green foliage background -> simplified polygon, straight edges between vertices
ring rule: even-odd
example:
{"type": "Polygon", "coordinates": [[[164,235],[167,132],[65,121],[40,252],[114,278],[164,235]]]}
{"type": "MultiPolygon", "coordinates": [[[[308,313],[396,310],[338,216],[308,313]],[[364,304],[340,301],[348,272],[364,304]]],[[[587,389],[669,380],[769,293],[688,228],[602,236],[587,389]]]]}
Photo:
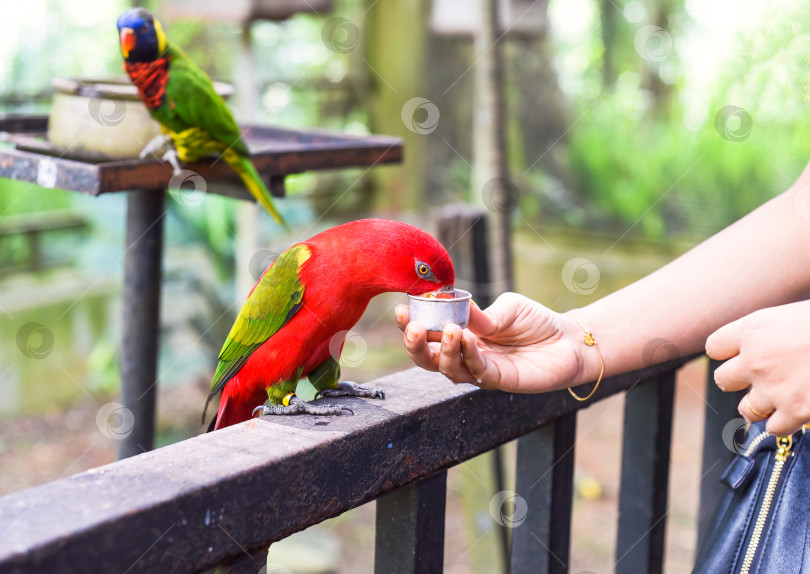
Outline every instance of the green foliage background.
{"type": "MultiPolygon", "coordinates": [[[[649,14],[666,11],[674,49],[664,62],[645,62],[633,45],[640,25],[618,14],[610,46],[617,81],[608,86],[600,75],[606,50],[600,14],[606,3],[582,0],[585,33],[574,39],[560,37],[552,27],[547,45],[560,76],[576,74],[575,88],[563,89],[573,124],[558,146],[572,180],[563,184],[537,168],[521,179],[523,216],[540,223],[634,233],[654,237],[682,236],[702,237],[730,223],[789,185],[809,158],[808,96],[810,89],[810,7],[793,0],[772,5],[764,11],[766,17],[735,30],[730,58],[696,105],[692,73],[682,57],[698,28],[684,2],[614,2],[609,5],[625,14],[642,4],[649,14]],[[742,108],[754,121],[750,136],[736,143],[722,138],[715,124],[716,115],[729,104],[742,108]],[[667,85],[668,95],[663,105],[650,93],[645,74],[674,76],[679,79],[667,85]]],[[[365,71],[361,52],[340,54],[323,50],[323,17],[303,14],[282,23],[260,22],[253,26],[257,84],[261,90],[262,109],[257,121],[290,126],[314,126],[363,134],[370,129],[359,71],[365,71]]],[[[24,23],[19,36],[28,39],[17,46],[0,84],[2,110],[15,112],[47,111],[47,88],[53,75],[120,74],[113,18],[128,5],[123,1],[97,3],[96,9],[78,18],[68,2],[42,0],[54,22],[59,22],[60,35],[38,34],[33,22],[24,23]]],[[[170,22],[166,30],[215,78],[230,80],[240,31],[235,25],[201,20],[170,22]]],[[[205,207],[218,217],[174,205],[174,211],[187,220],[185,237],[198,242],[202,233],[216,252],[228,252],[233,213],[227,202],[212,201],[205,207]]],[[[26,185],[4,182],[0,202],[0,214],[11,215],[45,209],[76,207],[82,199],[43,190],[28,195],[26,185]]],[[[450,161],[428,165],[426,174],[403,174],[424,179],[426,200],[443,201],[454,196],[451,190],[470,186],[469,167],[456,157],[450,161]]],[[[336,193],[357,175],[351,174],[305,175],[290,180],[291,193],[336,193]]],[[[356,0],[337,1],[335,14],[362,25],[367,5],[356,0]]],[[[513,145],[513,172],[520,173],[524,161],[513,145]]],[[[519,52],[508,63],[507,78],[519,68],[519,52]]],[[[515,102],[515,82],[509,82],[508,102],[515,102]]],[[[355,199],[366,203],[368,189],[355,199]]],[[[150,6],[160,12],[160,1],[150,6]]]]}
{"type": "MultiPolygon", "coordinates": [[[[572,130],[568,148],[568,160],[585,196],[587,218],[576,223],[601,227],[633,226],[633,232],[658,237],[684,234],[703,237],[727,225],[788,187],[810,158],[810,133],[808,99],[810,80],[810,9],[805,3],[787,2],[774,5],[756,27],[737,30],[732,60],[725,62],[699,112],[704,118],[698,126],[686,126],[684,97],[690,88],[688,69],[673,87],[673,96],[664,114],[656,114],[648,95],[640,85],[640,75],[633,70],[622,73],[614,87],[596,98],[578,97],[578,108],[587,116],[572,130]],[[738,106],[754,123],[749,135],[736,142],[723,137],[721,132],[740,130],[739,117],[724,119],[721,112],[728,106],[738,106]]],[[[689,29],[688,17],[681,13],[672,32],[675,48],[670,60],[677,60],[678,48],[689,39],[677,36],[689,29]]],[[[593,60],[588,72],[593,77],[598,60],[593,60]]]]}

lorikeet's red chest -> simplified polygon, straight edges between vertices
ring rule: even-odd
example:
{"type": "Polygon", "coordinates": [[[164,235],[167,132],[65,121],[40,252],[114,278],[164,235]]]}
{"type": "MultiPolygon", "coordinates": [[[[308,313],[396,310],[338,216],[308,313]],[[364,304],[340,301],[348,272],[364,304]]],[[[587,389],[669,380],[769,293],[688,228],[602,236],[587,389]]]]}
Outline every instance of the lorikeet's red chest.
{"type": "Polygon", "coordinates": [[[168,67],[169,63],[168,58],[164,56],[151,62],[141,63],[134,63],[124,62],[124,69],[133,83],[137,88],[140,96],[144,103],[150,110],[154,110],[165,102],[166,94],[166,87],[168,80],[168,67]]]}
{"type": "Polygon", "coordinates": [[[238,416],[238,420],[247,420],[251,409],[267,398],[265,388],[286,380],[297,378],[300,369],[301,376],[306,376],[309,372],[331,357],[337,359],[347,331],[355,325],[365,311],[368,301],[346,301],[325,316],[320,304],[325,298],[325,292],[318,293],[318,287],[312,287],[308,302],[306,296],[302,307],[289,322],[268,341],[254,352],[236,376],[230,381],[227,391],[235,399],[233,408],[242,403],[248,410],[238,416]]]}

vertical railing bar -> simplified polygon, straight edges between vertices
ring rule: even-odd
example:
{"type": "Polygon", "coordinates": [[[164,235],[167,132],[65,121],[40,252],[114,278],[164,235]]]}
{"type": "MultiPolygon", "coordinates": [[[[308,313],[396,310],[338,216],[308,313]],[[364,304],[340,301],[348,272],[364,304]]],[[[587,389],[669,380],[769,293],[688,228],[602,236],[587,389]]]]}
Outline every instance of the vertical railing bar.
{"type": "Polygon", "coordinates": [[[619,507],[619,520],[616,553],[616,574],[659,574],[663,566],[673,413],[675,385],[675,370],[655,378],[644,381],[626,393],[619,507]]]}
{"type": "Polygon", "coordinates": [[[720,390],[714,382],[714,371],[722,362],[709,360],[706,379],[705,416],[704,435],[702,453],[702,463],[700,493],[698,512],[698,536],[697,549],[701,547],[707,535],[707,529],[716,506],[725,489],[720,482],[721,475],[735,455],[734,445],[743,445],[744,438],[736,435],[743,432],[745,422],[738,413],[738,405],[747,391],[743,391],[726,393],[720,390]]]}
{"type": "Polygon", "coordinates": [[[378,499],[376,509],[375,574],[439,574],[443,570],[446,491],[447,471],[443,471],[428,478],[399,489],[378,499]]]}
{"type": "Polygon", "coordinates": [[[263,549],[249,554],[243,551],[241,554],[231,560],[224,563],[215,570],[216,574],[257,574],[262,572],[263,567],[266,571],[267,561],[267,549],[263,549]]]}
{"type": "MultiPolygon", "coordinates": [[[[505,481],[503,467],[504,465],[503,460],[504,444],[492,449],[491,465],[495,483],[495,491],[494,495],[499,492],[505,492],[505,481]]],[[[500,524],[496,523],[494,527],[498,533],[500,546],[502,570],[504,574],[509,574],[510,554],[510,529],[500,524]]]]}
{"type": "Polygon", "coordinates": [[[576,415],[572,414],[557,420],[554,424],[546,425],[518,439],[514,525],[512,533],[510,565],[512,574],[536,573],[543,574],[567,572],[569,560],[574,458],[574,447],[576,432],[576,415]]]}
{"type": "Polygon", "coordinates": [[[525,516],[515,517],[523,519],[522,523],[512,531],[510,567],[511,574],[526,574],[531,573],[548,574],[548,567],[550,542],[552,483],[549,471],[554,463],[554,443],[555,425],[549,424],[518,438],[516,468],[516,504],[520,504],[521,498],[525,503],[525,516]]]}
{"type": "Polygon", "coordinates": [[[554,446],[554,469],[552,474],[551,528],[549,553],[551,557],[549,564],[549,574],[564,574],[568,572],[573,496],[573,481],[575,454],[576,430],[576,414],[571,414],[558,420],[555,425],[554,446]]]}

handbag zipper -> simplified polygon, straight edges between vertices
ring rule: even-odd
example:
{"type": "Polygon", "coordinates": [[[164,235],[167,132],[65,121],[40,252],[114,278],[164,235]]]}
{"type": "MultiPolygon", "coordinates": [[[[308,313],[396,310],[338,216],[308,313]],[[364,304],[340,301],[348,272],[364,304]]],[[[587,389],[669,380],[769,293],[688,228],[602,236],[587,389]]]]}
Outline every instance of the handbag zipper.
{"type": "Polygon", "coordinates": [[[747,448],[741,454],[746,457],[750,458],[757,447],[770,435],[767,431],[763,431],[755,437],[747,448]]]}
{"type": "MultiPolygon", "coordinates": [[[[740,574],[748,574],[758,547],[764,526],[768,516],[773,499],[774,494],[786,460],[791,455],[792,441],[792,436],[777,437],[777,448],[774,466],[765,491],[762,504],[743,561],[740,574]]],[[[767,432],[756,437],[745,453],[751,451],[768,436],[767,432]]]]}

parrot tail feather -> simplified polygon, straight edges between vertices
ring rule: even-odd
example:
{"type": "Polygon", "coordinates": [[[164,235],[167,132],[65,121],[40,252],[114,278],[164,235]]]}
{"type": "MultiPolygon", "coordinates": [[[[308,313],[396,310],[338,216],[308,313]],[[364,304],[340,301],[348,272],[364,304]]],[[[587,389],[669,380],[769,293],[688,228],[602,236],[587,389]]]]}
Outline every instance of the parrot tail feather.
{"type": "Polygon", "coordinates": [[[217,415],[212,421],[208,428],[208,432],[219,429],[246,421],[252,418],[253,409],[261,402],[261,397],[257,400],[252,401],[247,397],[242,397],[239,393],[238,384],[229,384],[224,387],[220,396],[220,402],[217,415]],[[232,393],[237,393],[235,400],[231,401],[232,393]]]}
{"type": "Polygon", "coordinates": [[[207,428],[206,433],[209,433],[216,429],[216,425],[217,419],[219,417],[215,417],[213,418],[212,418],[207,428]]]}
{"type": "Polygon", "coordinates": [[[234,149],[229,149],[224,152],[222,157],[227,164],[237,173],[251,194],[266,211],[272,216],[274,220],[284,227],[285,231],[290,232],[290,228],[282,216],[275,207],[270,192],[250,159],[239,154],[234,149]]]}

